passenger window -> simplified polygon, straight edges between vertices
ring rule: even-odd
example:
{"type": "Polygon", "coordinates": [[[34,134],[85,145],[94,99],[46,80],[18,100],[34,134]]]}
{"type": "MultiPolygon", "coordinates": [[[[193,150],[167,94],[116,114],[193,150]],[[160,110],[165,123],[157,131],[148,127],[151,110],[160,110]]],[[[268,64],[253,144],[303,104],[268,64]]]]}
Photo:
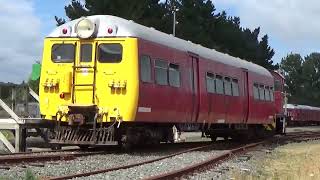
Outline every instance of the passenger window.
{"type": "Polygon", "coordinates": [[[270,100],[273,101],[274,101],[274,94],[273,87],[270,87],[270,100]]]}
{"type": "Polygon", "coordinates": [[[175,87],[180,87],[180,76],[179,65],[173,64],[169,64],[169,85],[175,87]]]}
{"type": "Polygon", "coordinates": [[[231,82],[230,78],[226,77],[225,76],[224,85],[225,93],[226,95],[230,95],[231,97],[232,93],[231,82]]]}
{"type": "Polygon", "coordinates": [[[92,60],[92,44],[81,44],[80,53],[80,62],[91,62],[92,60]]]}
{"type": "Polygon", "coordinates": [[[223,80],[222,76],[218,75],[216,75],[216,81],[215,79],[216,85],[216,93],[219,94],[224,94],[223,80]]]}
{"type": "Polygon", "coordinates": [[[270,93],[269,88],[267,85],[264,90],[265,94],[265,99],[266,101],[270,101],[270,93]]]}
{"type": "Polygon", "coordinates": [[[167,62],[162,60],[155,60],[155,79],[157,84],[162,85],[168,85],[168,79],[167,75],[168,77],[167,70],[167,62]]]}
{"type": "Polygon", "coordinates": [[[214,74],[210,73],[207,73],[206,77],[207,91],[207,92],[211,93],[215,93],[215,79],[214,74]]]}
{"type": "Polygon", "coordinates": [[[232,79],[232,92],[233,96],[239,96],[240,95],[239,92],[239,87],[238,80],[236,79],[232,79]]]}
{"type": "Polygon", "coordinates": [[[259,95],[260,98],[258,99],[263,100],[265,100],[264,87],[264,85],[260,85],[259,89],[259,93],[260,97],[259,95]]]}
{"type": "Polygon", "coordinates": [[[75,56],[75,45],[73,44],[55,44],[52,46],[51,53],[51,58],[53,62],[58,63],[67,63],[74,62],[75,56]]]}
{"type": "Polygon", "coordinates": [[[140,58],[140,77],[142,82],[152,82],[151,64],[151,60],[149,56],[143,55],[140,58]]]}
{"type": "Polygon", "coordinates": [[[253,89],[254,99],[259,100],[259,86],[256,84],[254,84],[253,89]]]}
{"type": "Polygon", "coordinates": [[[121,44],[117,43],[112,44],[108,43],[109,44],[100,44],[98,47],[98,61],[102,63],[117,63],[121,62],[122,58],[122,56],[123,48],[121,44]]]}

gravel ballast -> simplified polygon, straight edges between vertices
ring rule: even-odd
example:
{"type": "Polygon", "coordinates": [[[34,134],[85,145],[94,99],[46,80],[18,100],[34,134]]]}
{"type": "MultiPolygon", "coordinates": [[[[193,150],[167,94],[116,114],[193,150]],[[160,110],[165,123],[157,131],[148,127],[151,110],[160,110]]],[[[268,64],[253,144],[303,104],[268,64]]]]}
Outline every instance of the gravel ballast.
{"type": "Polygon", "coordinates": [[[94,175],[87,177],[79,178],[75,178],[78,179],[129,179],[140,179],[161,174],[165,172],[168,172],[180,169],[191,165],[197,163],[204,161],[211,157],[220,155],[226,152],[228,150],[211,150],[209,151],[198,151],[187,153],[181,155],[175,156],[171,158],[148,164],[140,166],[127,169],[120,170],[106,173],[94,175]]]}

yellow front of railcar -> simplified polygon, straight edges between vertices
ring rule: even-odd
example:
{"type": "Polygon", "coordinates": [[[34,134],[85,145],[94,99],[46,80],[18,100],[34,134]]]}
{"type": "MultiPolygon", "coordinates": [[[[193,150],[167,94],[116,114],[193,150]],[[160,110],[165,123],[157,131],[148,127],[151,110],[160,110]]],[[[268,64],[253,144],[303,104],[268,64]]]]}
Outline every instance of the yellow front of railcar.
{"type": "Polygon", "coordinates": [[[98,122],[123,121],[134,121],[137,107],[139,85],[138,80],[138,40],[135,38],[89,38],[83,39],[79,38],[59,37],[53,38],[46,38],[44,42],[44,49],[40,85],[40,108],[41,114],[45,119],[52,120],[59,120],[70,123],[73,114],[84,114],[85,121],[91,121],[87,118],[93,118],[92,113],[98,115],[98,122]],[[92,110],[96,112],[86,112],[92,110]]]}

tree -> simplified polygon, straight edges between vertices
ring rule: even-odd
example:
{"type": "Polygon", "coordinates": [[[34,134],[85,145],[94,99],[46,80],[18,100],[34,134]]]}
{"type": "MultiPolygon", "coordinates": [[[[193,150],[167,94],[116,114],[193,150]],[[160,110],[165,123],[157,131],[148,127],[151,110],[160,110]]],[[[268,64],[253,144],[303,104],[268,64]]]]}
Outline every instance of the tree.
{"type": "Polygon", "coordinates": [[[287,57],[282,59],[281,68],[285,71],[285,75],[287,87],[287,90],[290,94],[289,98],[289,102],[295,104],[302,104],[314,106],[320,106],[320,53],[312,53],[303,59],[299,54],[294,54],[290,53],[287,57]]]}
{"type": "Polygon", "coordinates": [[[305,57],[305,60],[302,67],[302,72],[303,90],[301,94],[304,99],[303,103],[315,106],[320,106],[320,53],[313,53],[305,57]]]}
{"type": "Polygon", "coordinates": [[[302,74],[302,68],[303,60],[300,54],[294,54],[290,53],[292,54],[287,55],[287,57],[283,58],[281,62],[281,68],[284,70],[285,74],[285,79],[287,87],[288,92],[292,95],[290,96],[289,97],[289,102],[294,103],[292,104],[297,104],[301,102],[301,98],[299,96],[301,93],[303,85],[302,74]]]}
{"type": "MultiPolygon", "coordinates": [[[[224,53],[247,60],[260,65],[268,69],[275,69],[272,59],[274,51],[268,44],[268,36],[264,35],[259,41],[260,32],[260,28],[257,28],[252,31],[247,28],[240,27],[240,18],[228,16],[226,12],[217,13],[214,5],[212,1],[204,0],[168,0],[164,1],[160,0],[108,0],[86,0],[82,3],[77,0],[73,0],[70,4],[65,7],[66,16],[71,20],[84,16],[103,14],[113,15],[132,20],[140,24],[154,28],[166,33],[172,34],[172,13],[173,7],[178,8],[177,17],[176,36],[180,38],[185,39],[209,48],[213,48],[224,53]]],[[[58,25],[65,23],[65,19],[55,17],[58,25]]]]}

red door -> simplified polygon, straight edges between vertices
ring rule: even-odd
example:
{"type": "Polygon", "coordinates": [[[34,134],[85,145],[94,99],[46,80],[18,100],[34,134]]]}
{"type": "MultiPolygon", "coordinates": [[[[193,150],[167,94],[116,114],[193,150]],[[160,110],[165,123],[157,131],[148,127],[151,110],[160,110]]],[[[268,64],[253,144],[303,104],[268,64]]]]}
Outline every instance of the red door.
{"type": "Polygon", "coordinates": [[[199,58],[195,55],[190,55],[190,58],[192,62],[191,72],[192,90],[192,111],[191,122],[196,122],[198,118],[199,114],[200,99],[199,82],[199,58]]]}
{"type": "Polygon", "coordinates": [[[243,123],[247,123],[248,120],[250,107],[249,106],[249,97],[250,99],[249,92],[249,87],[248,72],[247,70],[243,70],[243,123]]]}

